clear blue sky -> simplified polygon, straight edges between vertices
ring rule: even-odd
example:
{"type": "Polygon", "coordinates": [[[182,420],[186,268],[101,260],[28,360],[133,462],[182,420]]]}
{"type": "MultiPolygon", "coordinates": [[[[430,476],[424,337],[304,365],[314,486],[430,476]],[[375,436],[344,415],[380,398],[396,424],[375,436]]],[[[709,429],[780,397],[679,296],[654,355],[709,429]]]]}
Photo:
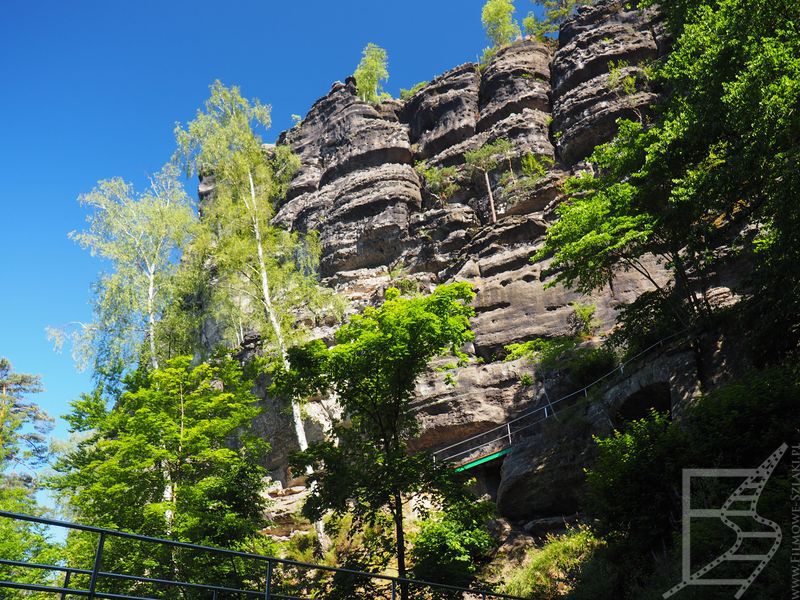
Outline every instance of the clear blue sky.
{"type": "MultiPolygon", "coordinates": [[[[313,102],[354,70],[363,47],[370,41],[387,48],[391,78],[386,88],[392,94],[478,56],[486,43],[479,20],[483,0],[410,0],[390,2],[360,0],[272,2],[267,0],[212,2],[204,0],[3,0],[0,21],[0,199],[0,252],[4,277],[0,305],[0,355],[10,359],[18,371],[41,374],[47,391],[38,400],[54,417],[66,414],[69,402],[92,387],[88,373],[77,373],[68,353],[56,355],[45,337],[44,326],[90,319],[90,285],[102,266],[67,238],[68,231],[82,228],[85,215],[75,199],[99,180],[119,176],[143,186],[147,174],[158,170],[173,152],[175,121],[187,122],[206,98],[209,84],[216,79],[240,86],[244,95],[273,105],[272,137],[291,125],[291,113],[304,115],[313,102]]],[[[532,5],[528,0],[517,0],[518,11],[525,14],[532,5]]],[[[66,435],[61,421],[55,433],[66,435]]]]}

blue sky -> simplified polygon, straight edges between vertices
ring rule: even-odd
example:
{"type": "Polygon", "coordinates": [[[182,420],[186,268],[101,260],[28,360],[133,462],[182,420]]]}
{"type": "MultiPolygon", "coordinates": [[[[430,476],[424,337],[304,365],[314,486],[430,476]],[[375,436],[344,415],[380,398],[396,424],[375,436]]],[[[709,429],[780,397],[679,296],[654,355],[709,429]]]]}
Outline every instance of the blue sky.
{"type": "MultiPolygon", "coordinates": [[[[386,88],[392,94],[478,56],[486,43],[479,18],[483,0],[327,1],[278,2],[233,0],[223,3],[201,0],[70,0],[4,0],[0,26],[0,115],[0,248],[4,288],[0,298],[0,355],[8,357],[18,371],[41,374],[47,391],[37,399],[54,417],[66,414],[69,402],[92,387],[89,374],[77,372],[68,353],[55,354],[44,333],[45,326],[90,319],[90,286],[102,265],[66,237],[69,231],[82,228],[85,216],[75,199],[101,179],[119,176],[140,185],[172,155],[174,122],[189,120],[207,96],[209,84],[216,79],[240,86],[245,96],[258,98],[274,107],[270,139],[291,125],[291,113],[304,115],[313,102],[354,70],[363,47],[370,41],[387,48],[391,78],[386,88]]],[[[520,14],[533,6],[526,0],[516,0],[520,14]]],[[[66,435],[62,422],[55,433],[66,435]]]]}

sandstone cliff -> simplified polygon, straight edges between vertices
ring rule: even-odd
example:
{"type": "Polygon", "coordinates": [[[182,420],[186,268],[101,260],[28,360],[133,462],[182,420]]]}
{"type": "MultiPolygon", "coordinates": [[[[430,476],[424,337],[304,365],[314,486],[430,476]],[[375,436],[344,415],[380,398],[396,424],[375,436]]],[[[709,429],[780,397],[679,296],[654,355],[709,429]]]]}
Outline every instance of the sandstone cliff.
{"type": "MultiPolygon", "coordinates": [[[[346,296],[355,308],[380,300],[386,287],[400,284],[422,290],[456,279],[473,283],[477,291],[473,363],[452,373],[455,384],[436,371],[420,382],[415,406],[422,428],[418,448],[438,448],[498,425],[542,400],[541,388],[520,386],[520,376],[530,365],[501,361],[506,344],[569,333],[573,301],[594,302],[602,328],[610,328],[620,305],[631,301],[651,285],[638,275],[621,272],[612,287],[585,299],[559,286],[546,288],[546,263],[531,264],[529,258],[538,248],[560,198],[559,185],[567,175],[587,167],[582,162],[595,146],[614,135],[616,118],[643,116],[657,95],[643,84],[632,93],[621,93],[609,73],[614,68],[624,75],[639,72],[646,61],[657,60],[667,50],[662,25],[655,10],[636,11],[619,2],[605,1],[582,9],[561,28],[557,46],[526,39],[503,49],[482,69],[470,62],[442,74],[405,102],[391,100],[374,107],[358,100],[353,79],[335,83],[328,94],[316,102],[301,123],[281,135],[280,142],[291,145],[303,163],[275,220],[296,231],[318,230],[323,248],[321,267],[324,282],[346,296]],[[499,220],[491,224],[487,195],[481,182],[460,170],[460,191],[443,204],[426,191],[414,166],[419,160],[435,166],[464,166],[464,152],[501,138],[510,139],[516,151],[511,166],[518,170],[523,155],[551,158],[553,165],[537,184],[520,189],[504,186],[498,172],[490,174],[499,220]]],[[[564,439],[554,435],[534,437],[508,457],[493,483],[501,511],[514,517],[572,512],[586,438],[564,439]]],[[[286,437],[291,428],[272,423],[264,431],[277,450],[272,465],[279,473],[294,442],[286,437]]],[[[308,426],[312,438],[320,435],[325,409],[314,406],[308,426]]],[[[607,421],[607,410],[588,419],[598,429],[607,421]]],[[[657,382],[669,382],[673,372],[664,372],[657,382]]],[[[675,385],[666,394],[681,394],[675,385]]]]}

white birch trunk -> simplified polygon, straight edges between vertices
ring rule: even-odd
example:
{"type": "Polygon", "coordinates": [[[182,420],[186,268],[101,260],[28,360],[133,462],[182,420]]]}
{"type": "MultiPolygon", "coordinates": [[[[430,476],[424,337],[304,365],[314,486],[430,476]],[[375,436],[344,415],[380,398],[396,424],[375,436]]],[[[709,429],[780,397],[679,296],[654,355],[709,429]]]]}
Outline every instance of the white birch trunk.
{"type": "Polygon", "coordinates": [[[497,219],[494,200],[493,194],[489,178],[487,171],[484,171],[485,184],[487,189],[492,219],[492,223],[496,223],[497,219]]]}
{"type": "Polygon", "coordinates": [[[151,356],[151,365],[154,370],[159,368],[156,352],[155,332],[156,322],[154,311],[155,297],[155,274],[151,267],[148,274],[148,302],[147,306],[148,314],[148,333],[151,356]]]}
{"type": "MultiPolygon", "coordinates": [[[[268,276],[257,212],[257,202],[252,174],[248,173],[250,186],[251,202],[250,210],[258,256],[263,302],[266,314],[274,332],[284,368],[289,371],[290,366],[287,353],[287,349],[278,317],[271,299],[268,276]]],[[[302,419],[301,409],[299,404],[293,398],[291,402],[293,424],[300,451],[308,450],[308,443],[302,419]]],[[[324,550],[327,545],[327,538],[325,534],[324,523],[319,519],[314,525],[320,544],[324,550]]],[[[306,466],[306,474],[310,476],[313,472],[312,467],[306,466]]]]}

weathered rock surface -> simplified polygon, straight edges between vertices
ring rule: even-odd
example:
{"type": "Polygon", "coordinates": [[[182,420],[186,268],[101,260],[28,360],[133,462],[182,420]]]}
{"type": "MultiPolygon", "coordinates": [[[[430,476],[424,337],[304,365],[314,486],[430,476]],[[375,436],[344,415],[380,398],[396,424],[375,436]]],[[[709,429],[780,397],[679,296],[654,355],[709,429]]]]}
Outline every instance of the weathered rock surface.
{"type": "MultiPolygon", "coordinates": [[[[501,362],[506,345],[539,337],[552,338],[571,332],[575,301],[594,303],[601,330],[612,326],[618,308],[652,287],[636,273],[620,273],[613,286],[585,298],[559,286],[547,287],[547,261],[530,264],[562,198],[561,184],[595,145],[614,135],[616,118],[643,113],[656,96],[646,86],[623,98],[609,80],[609,64],[618,64],[622,75],[641,73],[640,63],[663,54],[666,45],[657,12],[629,10],[620,2],[604,1],[583,9],[563,26],[556,54],[539,41],[525,40],[502,49],[482,72],[472,63],[463,64],[434,79],[405,102],[389,101],[373,106],[358,100],[353,80],[334,84],[328,94],[315,103],[304,120],[279,138],[300,156],[302,166],[274,220],[298,231],[318,230],[322,246],[321,269],[324,283],[344,294],[355,308],[380,301],[388,285],[428,292],[437,284],[458,280],[471,282],[476,287],[473,358],[469,365],[430,373],[420,382],[414,407],[422,428],[416,449],[437,449],[496,426],[539,402],[540,392],[520,385],[520,377],[531,369],[520,361],[501,362]],[[512,141],[515,155],[489,176],[499,220],[491,224],[485,182],[465,169],[463,153],[502,138],[512,141]],[[459,191],[445,202],[427,192],[413,165],[420,159],[433,166],[456,166],[459,191]],[[523,156],[549,157],[554,164],[543,177],[517,185],[501,174],[511,167],[518,179],[523,156]]],[[[574,467],[585,459],[589,438],[564,434],[534,435],[505,459],[499,493],[500,508],[517,519],[538,514],[568,514],[575,511],[573,492],[582,476],[574,467]]],[[[279,416],[262,425],[264,434],[273,444],[272,466],[279,472],[293,446],[291,427],[279,416]]],[[[313,440],[322,435],[328,411],[311,403],[307,428],[313,440]]],[[[281,415],[280,407],[270,405],[270,415],[281,415]]]]}
{"type": "Polygon", "coordinates": [[[656,97],[642,82],[633,94],[621,88],[621,79],[629,75],[642,76],[642,63],[654,60],[665,51],[661,20],[655,7],[644,10],[629,8],[629,4],[616,0],[605,0],[595,4],[579,8],[576,15],[562,26],[559,36],[559,48],[552,60],[553,131],[558,133],[558,155],[565,164],[571,165],[586,157],[596,145],[610,139],[615,130],[615,123],[618,118],[634,118],[642,116],[656,97]],[[612,81],[609,74],[613,67],[620,70],[616,81],[612,81]]]}

